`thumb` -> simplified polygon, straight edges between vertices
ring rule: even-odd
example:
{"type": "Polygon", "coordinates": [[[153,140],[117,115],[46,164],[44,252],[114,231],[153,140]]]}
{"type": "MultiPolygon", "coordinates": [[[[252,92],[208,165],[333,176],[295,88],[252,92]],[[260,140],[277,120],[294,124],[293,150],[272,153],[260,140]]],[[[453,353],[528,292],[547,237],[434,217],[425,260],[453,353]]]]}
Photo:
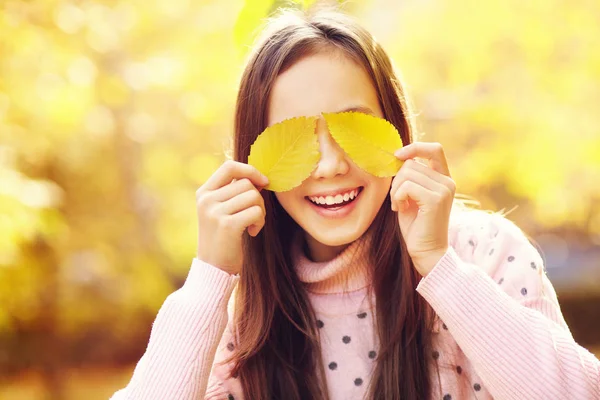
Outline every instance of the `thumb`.
{"type": "Polygon", "coordinates": [[[400,201],[398,205],[399,207],[398,213],[399,212],[403,212],[407,210],[409,208],[410,204],[408,200],[407,199],[400,201]]]}

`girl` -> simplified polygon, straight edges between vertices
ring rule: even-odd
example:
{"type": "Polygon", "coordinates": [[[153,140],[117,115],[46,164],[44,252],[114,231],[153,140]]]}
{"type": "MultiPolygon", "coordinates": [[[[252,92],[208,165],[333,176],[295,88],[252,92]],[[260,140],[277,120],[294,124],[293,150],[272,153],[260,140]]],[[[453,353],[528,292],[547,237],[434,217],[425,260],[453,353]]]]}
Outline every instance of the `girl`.
{"type": "Polygon", "coordinates": [[[155,321],[146,353],[141,358],[127,387],[114,394],[113,400],[186,399],[511,399],[600,399],[600,361],[574,341],[561,313],[555,292],[546,276],[540,255],[515,225],[500,215],[465,209],[454,197],[455,189],[441,145],[434,143],[412,143],[413,130],[404,92],[382,47],[349,17],[333,10],[320,10],[309,16],[288,11],[272,21],[255,49],[242,76],[235,116],[235,161],[226,161],[197,192],[199,234],[198,251],[184,286],[167,298],[155,321]],[[251,143],[266,127],[293,117],[351,110],[390,120],[397,129],[405,146],[396,154],[404,163],[394,178],[378,178],[359,169],[332,138],[321,116],[316,125],[321,157],[310,177],[291,191],[275,193],[263,189],[269,180],[247,163],[251,143]],[[334,202],[339,194],[346,201],[341,206],[317,204],[334,202]]]}

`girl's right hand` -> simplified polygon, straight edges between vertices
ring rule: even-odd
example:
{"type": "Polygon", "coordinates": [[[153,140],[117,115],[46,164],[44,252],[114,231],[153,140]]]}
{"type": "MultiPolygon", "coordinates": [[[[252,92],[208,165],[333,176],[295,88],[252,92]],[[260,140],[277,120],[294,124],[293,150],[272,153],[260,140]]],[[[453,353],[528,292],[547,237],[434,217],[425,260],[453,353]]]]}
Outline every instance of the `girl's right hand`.
{"type": "Polygon", "coordinates": [[[258,234],[265,224],[265,212],[264,200],[258,191],[268,184],[268,179],[255,168],[247,164],[229,160],[220,166],[217,170],[196,192],[196,200],[198,219],[198,241],[197,258],[218,268],[230,274],[239,274],[242,263],[242,234],[247,228],[249,234],[254,237],[258,234]]]}

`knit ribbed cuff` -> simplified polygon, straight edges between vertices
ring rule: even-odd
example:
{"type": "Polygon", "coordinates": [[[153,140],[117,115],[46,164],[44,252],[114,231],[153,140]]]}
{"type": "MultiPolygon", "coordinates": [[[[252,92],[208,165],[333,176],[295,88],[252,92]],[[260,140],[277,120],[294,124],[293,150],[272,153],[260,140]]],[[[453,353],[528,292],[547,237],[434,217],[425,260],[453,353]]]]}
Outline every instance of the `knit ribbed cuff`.
{"type": "Polygon", "coordinates": [[[209,287],[212,293],[218,293],[226,295],[228,298],[239,279],[239,274],[232,275],[210,264],[193,257],[193,259],[191,267],[182,289],[186,291],[198,292],[200,290],[207,290],[209,287]]]}

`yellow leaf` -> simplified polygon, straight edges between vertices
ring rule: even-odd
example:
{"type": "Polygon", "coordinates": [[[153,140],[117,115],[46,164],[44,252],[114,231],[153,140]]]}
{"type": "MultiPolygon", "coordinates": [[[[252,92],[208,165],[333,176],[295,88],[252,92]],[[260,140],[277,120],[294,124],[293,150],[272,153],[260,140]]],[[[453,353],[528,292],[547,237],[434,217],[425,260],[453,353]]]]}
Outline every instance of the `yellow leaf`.
{"type": "Polygon", "coordinates": [[[359,112],[344,112],[342,113],[323,113],[332,137],[357,165],[368,173],[380,177],[394,176],[403,164],[393,153],[404,145],[396,128],[387,120],[359,112]]]}
{"type": "Polygon", "coordinates": [[[317,117],[295,117],[275,124],[265,129],[258,137],[251,147],[248,163],[256,168],[269,179],[269,184],[266,189],[278,192],[288,191],[299,185],[309,176],[316,166],[320,158],[319,145],[315,130],[317,117]]]}

